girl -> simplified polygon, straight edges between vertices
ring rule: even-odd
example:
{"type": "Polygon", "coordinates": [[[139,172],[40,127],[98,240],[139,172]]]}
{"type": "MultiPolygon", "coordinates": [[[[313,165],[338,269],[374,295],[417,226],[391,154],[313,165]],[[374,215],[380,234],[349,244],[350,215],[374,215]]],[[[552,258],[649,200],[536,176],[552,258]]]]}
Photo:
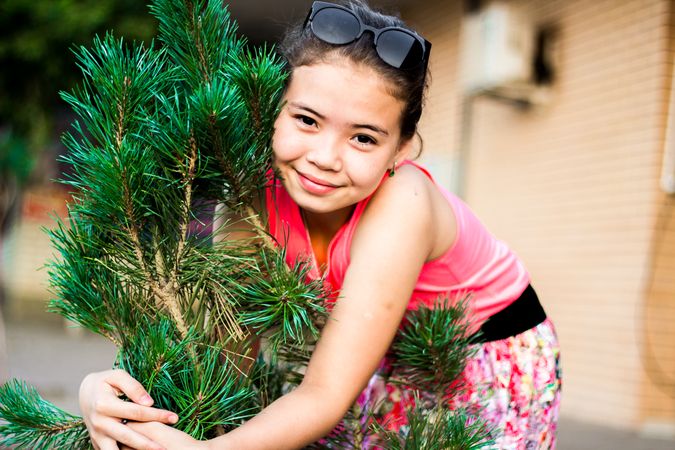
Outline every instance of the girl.
{"type": "Polygon", "coordinates": [[[96,449],[118,449],[118,444],[141,449],[295,449],[318,440],[334,427],[357,398],[389,408],[381,412],[400,425],[400,413],[411,400],[411,394],[374,377],[406,312],[441,296],[452,298],[471,292],[470,319],[483,333],[478,353],[469,362],[464,375],[468,388],[456,403],[481,407],[483,416],[495,428],[497,449],[554,448],[559,399],[558,346],[553,327],[541,308],[522,262],[501,242],[491,236],[462,202],[436,185],[426,170],[407,159],[412,152],[425,89],[430,44],[394,17],[378,14],[358,0],[342,5],[316,1],[303,25],[288,34],[282,47],[291,72],[281,112],[275,124],[273,143],[276,167],[282,179],[269,190],[270,233],[286,248],[290,262],[305,254],[313,264],[311,277],[323,276],[339,295],[299,387],[271,404],[257,416],[229,434],[201,443],[167,425],[176,422],[175,414],[155,408],[143,387],[123,371],[110,371],[89,375],[82,383],[79,400],[96,449]],[[133,402],[118,400],[119,391],[127,395],[133,402]]]}

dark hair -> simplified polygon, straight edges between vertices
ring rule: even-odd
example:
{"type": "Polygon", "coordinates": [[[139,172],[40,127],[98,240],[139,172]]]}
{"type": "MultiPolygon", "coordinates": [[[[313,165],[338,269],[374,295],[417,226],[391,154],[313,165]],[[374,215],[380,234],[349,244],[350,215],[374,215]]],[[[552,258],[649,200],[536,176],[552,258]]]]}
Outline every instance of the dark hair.
{"type": "MultiPolygon", "coordinates": [[[[427,69],[424,63],[415,68],[403,70],[390,66],[379,57],[374,47],[372,33],[365,33],[357,40],[347,45],[335,45],[327,43],[315,37],[310,30],[300,23],[288,30],[281,43],[280,50],[292,74],[292,69],[327,61],[336,56],[347,58],[353,62],[363,64],[374,69],[390,82],[391,94],[405,104],[401,119],[401,138],[410,139],[415,135],[422,110],[427,78],[427,69]]],[[[360,0],[334,1],[352,10],[364,24],[378,28],[394,26],[408,28],[399,17],[384,14],[373,10],[364,2],[360,0]]]]}

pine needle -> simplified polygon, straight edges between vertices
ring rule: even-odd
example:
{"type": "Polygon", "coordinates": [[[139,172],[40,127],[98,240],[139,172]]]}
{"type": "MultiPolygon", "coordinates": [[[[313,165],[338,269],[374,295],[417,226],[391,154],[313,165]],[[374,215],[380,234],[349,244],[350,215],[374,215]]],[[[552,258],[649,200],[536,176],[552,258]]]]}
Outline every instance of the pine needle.
{"type": "Polygon", "coordinates": [[[0,387],[0,445],[15,445],[19,448],[37,450],[47,450],[60,448],[77,449],[92,449],[86,428],[81,418],[70,414],[60,409],[42,398],[35,389],[18,380],[11,380],[0,387]]]}

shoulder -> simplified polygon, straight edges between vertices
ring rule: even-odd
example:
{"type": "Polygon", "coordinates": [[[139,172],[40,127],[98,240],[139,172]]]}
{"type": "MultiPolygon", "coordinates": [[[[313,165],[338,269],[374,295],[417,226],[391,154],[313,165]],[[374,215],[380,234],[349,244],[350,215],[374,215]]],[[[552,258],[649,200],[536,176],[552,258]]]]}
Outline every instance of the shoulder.
{"type": "Polygon", "coordinates": [[[413,239],[417,241],[422,250],[426,247],[431,248],[433,233],[435,224],[433,206],[434,192],[437,188],[425,173],[412,165],[403,165],[396,172],[395,176],[385,179],[372,196],[362,216],[354,238],[356,244],[362,239],[371,239],[376,235],[381,240],[388,240],[389,245],[393,244],[392,240],[400,239],[404,237],[413,239]]]}
{"type": "Polygon", "coordinates": [[[438,258],[454,245],[458,235],[458,223],[454,209],[448,197],[449,194],[438,187],[427,172],[413,164],[405,164],[397,170],[396,175],[383,183],[373,196],[362,220],[373,226],[368,228],[371,233],[376,229],[388,233],[390,239],[400,239],[404,237],[415,241],[426,254],[426,261],[438,258]]]}
{"type": "Polygon", "coordinates": [[[374,213],[395,215],[405,218],[414,214],[416,220],[420,225],[431,218],[434,197],[437,193],[437,189],[434,183],[422,170],[411,164],[407,164],[400,167],[394,176],[385,180],[374,194],[371,200],[369,207],[374,213]]]}

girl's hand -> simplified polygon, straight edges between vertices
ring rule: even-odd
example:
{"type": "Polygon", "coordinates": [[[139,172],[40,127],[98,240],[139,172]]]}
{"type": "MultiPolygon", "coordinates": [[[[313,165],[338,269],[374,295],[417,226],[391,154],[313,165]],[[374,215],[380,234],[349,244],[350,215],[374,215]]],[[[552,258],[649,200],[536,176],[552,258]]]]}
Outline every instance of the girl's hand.
{"type": "MultiPolygon", "coordinates": [[[[156,422],[130,422],[128,425],[132,430],[143,435],[154,442],[159,444],[164,448],[168,450],[210,450],[210,445],[208,441],[198,441],[185,433],[169,426],[156,422]]],[[[121,450],[128,450],[128,447],[122,445],[121,450]]],[[[226,448],[221,446],[218,448],[226,448]]]]}
{"type": "Polygon", "coordinates": [[[141,384],[126,372],[119,369],[89,374],[82,382],[79,393],[79,404],[94,448],[98,450],[118,450],[118,442],[139,450],[160,450],[165,448],[128,426],[125,421],[146,422],[154,421],[174,424],[179,418],[172,412],[151,407],[153,401],[141,384]],[[131,401],[125,401],[119,398],[120,394],[124,394],[131,401]]]}

